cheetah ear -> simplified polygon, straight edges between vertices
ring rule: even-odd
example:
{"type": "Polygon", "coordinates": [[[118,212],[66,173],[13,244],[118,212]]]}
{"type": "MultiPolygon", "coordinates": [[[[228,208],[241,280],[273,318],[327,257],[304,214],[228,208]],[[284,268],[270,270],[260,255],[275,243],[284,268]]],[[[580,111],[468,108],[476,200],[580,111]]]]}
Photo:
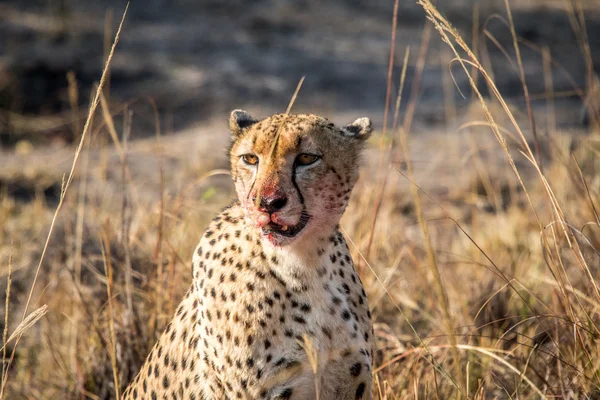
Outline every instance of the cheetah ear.
{"type": "Polygon", "coordinates": [[[242,133],[244,129],[252,125],[258,121],[245,111],[237,109],[231,112],[229,120],[229,128],[231,132],[234,136],[238,136],[242,133]]]}
{"type": "Polygon", "coordinates": [[[358,138],[356,139],[365,140],[370,137],[372,130],[372,124],[369,118],[364,117],[356,120],[353,123],[346,126],[341,130],[343,135],[347,137],[358,138]]]}

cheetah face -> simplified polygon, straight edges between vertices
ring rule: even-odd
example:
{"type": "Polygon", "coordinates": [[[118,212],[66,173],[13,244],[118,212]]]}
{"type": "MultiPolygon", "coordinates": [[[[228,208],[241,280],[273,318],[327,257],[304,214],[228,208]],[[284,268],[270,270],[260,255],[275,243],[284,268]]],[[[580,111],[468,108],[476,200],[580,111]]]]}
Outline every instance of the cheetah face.
{"type": "Polygon", "coordinates": [[[337,224],[348,202],[350,194],[358,176],[358,159],[365,140],[369,137],[371,130],[370,119],[362,118],[343,128],[338,128],[324,118],[313,115],[289,115],[277,114],[260,121],[254,119],[244,111],[234,110],[230,118],[230,128],[233,138],[230,154],[232,175],[240,202],[250,223],[258,229],[265,240],[275,246],[286,246],[303,238],[329,235],[337,224]]]}

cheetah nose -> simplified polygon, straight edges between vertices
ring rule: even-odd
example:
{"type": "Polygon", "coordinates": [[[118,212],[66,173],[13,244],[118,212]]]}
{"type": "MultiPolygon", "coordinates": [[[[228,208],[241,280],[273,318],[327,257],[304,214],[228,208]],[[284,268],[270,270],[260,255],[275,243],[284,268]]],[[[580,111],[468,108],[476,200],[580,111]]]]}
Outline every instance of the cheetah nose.
{"type": "Polygon", "coordinates": [[[261,196],[260,207],[261,209],[271,213],[281,210],[287,203],[287,197],[284,195],[278,195],[270,197],[265,196],[261,196]]]}

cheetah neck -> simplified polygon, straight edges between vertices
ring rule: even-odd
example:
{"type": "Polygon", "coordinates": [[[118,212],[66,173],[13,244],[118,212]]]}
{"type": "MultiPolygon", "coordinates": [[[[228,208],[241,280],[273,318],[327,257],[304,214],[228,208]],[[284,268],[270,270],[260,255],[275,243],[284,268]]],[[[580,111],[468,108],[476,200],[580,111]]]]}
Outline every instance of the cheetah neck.
{"type": "Polygon", "coordinates": [[[328,234],[322,234],[311,236],[306,236],[286,246],[274,246],[266,240],[261,242],[262,247],[269,260],[275,259],[277,262],[273,267],[281,278],[291,287],[299,289],[312,279],[317,277],[317,271],[323,263],[324,258],[332,244],[327,238],[333,234],[333,231],[328,234]]]}

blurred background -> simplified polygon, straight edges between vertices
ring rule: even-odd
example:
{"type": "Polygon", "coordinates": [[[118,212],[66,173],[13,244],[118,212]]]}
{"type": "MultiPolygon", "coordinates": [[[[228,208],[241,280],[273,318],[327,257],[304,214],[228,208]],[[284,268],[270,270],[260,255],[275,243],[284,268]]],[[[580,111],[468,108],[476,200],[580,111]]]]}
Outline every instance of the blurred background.
{"type": "MultiPolygon", "coordinates": [[[[314,1],[310,0],[284,1],[164,1],[152,0],[142,4],[132,3],[111,69],[109,89],[111,105],[134,101],[132,108],[136,115],[132,137],[152,135],[154,118],[147,109],[150,97],[155,102],[164,125],[175,132],[194,123],[215,119],[224,120],[230,109],[243,108],[261,115],[284,110],[299,79],[305,74],[306,80],[296,104],[297,111],[317,111],[332,118],[341,113],[371,115],[381,125],[386,92],[393,4],[391,0],[314,1]]],[[[100,2],[64,0],[39,1],[0,2],[0,136],[3,147],[10,150],[19,140],[29,140],[34,144],[54,142],[69,143],[73,141],[71,104],[69,100],[67,74],[72,72],[77,83],[80,120],[84,118],[93,84],[99,80],[102,67],[126,3],[112,0],[100,2]]],[[[561,0],[524,0],[512,4],[515,31],[524,43],[521,50],[529,88],[536,104],[544,104],[545,83],[541,52],[546,49],[554,60],[552,80],[556,98],[557,124],[577,127],[582,125],[582,100],[574,89],[586,87],[586,66],[568,13],[569,3],[561,0]]],[[[511,35],[506,25],[504,1],[455,0],[438,2],[439,9],[460,31],[467,43],[473,43],[473,17],[475,11],[481,29],[477,30],[479,46],[486,50],[487,62],[503,96],[518,103],[524,98],[516,64],[505,57],[513,53],[511,35]]],[[[430,44],[422,80],[416,120],[424,124],[446,123],[449,116],[444,111],[444,96],[449,96],[459,110],[468,106],[470,98],[463,99],[457,90],[444,91],[448,71],[452,69],[457,87],[469,93],[465,75],[456,64],[450,66],[451,52],[435,35],[430,44]]],[[[414,1],[401,1],[399,5],[395,73],[399,74],[405,47],[413,48],[407,73],[408,88],[414,73],[425,17],[421,7],[414,1]]],[[[600,23],[594,0],[583,0],[593,67],[597,69],[600,23]]]]}
{"type": "Polygon", "coordinates": [[[190,256],[208,220],[233,198],[225,150],[228,141],[227,122],[231,109],[242,108],[259,118],[285,111],[300,78],[306,76],[292,112],[313,112],[343,125],[365,115],[373,119],[376,131],[365,153],[362,176],[341,226],[356,245],[352,250],[367,290],[376,323],[381,382],[387,382],[380,398],[431,397],[450,398],[456,387],[443,380],[418,351],[425,337],[442,364],[475,398],[548,395],[563,398],[598,398],[598,340],[595,334],[572,335],[573,326],[597,326],[600,301],[594,278],[600,271],[597,254],[599,221],[594,204],[600,192],[599,140],[600,3],[596,0],[511,0],[511,16],[519,47],[527,97],[504,0],[438,0],[436,6],[470,46],[507,103],[513,123],[484,80],[467,65],[509,145],[506,153],[497,142],[464,71],[416,1],[398,1],[393,66],[388,81],[394,0],[152,0],[131,2],[103,92],[106,102],[98,106],[40,267],[36,272],[99,78],[126,5],[125,1],[23,0],[0,2],[0,290],[8,296],[2,307],[0,326],[13,333],[25,315],[47,304],[47,314],[7,344],[0,398],[113,398],[132,379],[190,282],[190,256]],[[503,364],[466,355],[457,363],[447,349],[438,294],[430,292],[434,276],[428,266],[427,241],[432,239],[449,301],[449,312],[460,344],[512,353],[506,359],[534,381],[528,386],[503,364]],[[572,260],[565,250],[573,242],[556,233],[551,251],[540,242],[540,229],[555,229],[554,201],[562,203],[572,226],[587,226],[584,250],[572,260]],[[431,226],[431,238],[422,235],[410,179],[433,197],[423,196],[425,218],[431,226]],[[541,169],[556,186],[553,201],[537,175],[541,169]],[[462,222],[481,252],[447,218],[462,222]],[[454,366],[471,362],[477,367],[465,377],[454,366]],[[534,151],[535,164],[525,156],[527,145],[534,151]],[[406,149],[400,149],[403,135],[411,135],[406,149]],[[571,296],[590,295],[573,306],[571,296]],[[516,167],[525,183],[521,186],[512,169],[516,167]],[[560,273],[552,269],[565,256],[560,273]],[[549,323],[533,318],[543,314],[549,323]],[[568,290],[558,282],[571,282],[568,290]]]}

